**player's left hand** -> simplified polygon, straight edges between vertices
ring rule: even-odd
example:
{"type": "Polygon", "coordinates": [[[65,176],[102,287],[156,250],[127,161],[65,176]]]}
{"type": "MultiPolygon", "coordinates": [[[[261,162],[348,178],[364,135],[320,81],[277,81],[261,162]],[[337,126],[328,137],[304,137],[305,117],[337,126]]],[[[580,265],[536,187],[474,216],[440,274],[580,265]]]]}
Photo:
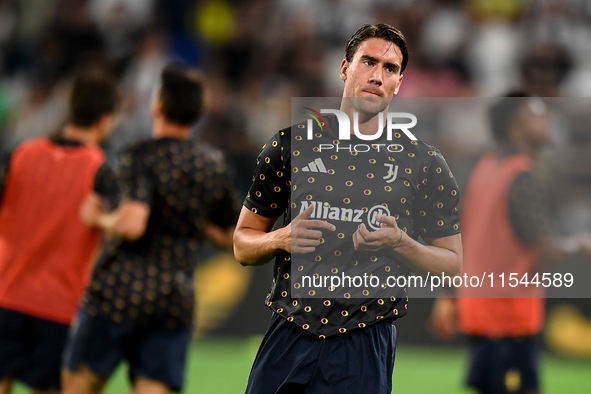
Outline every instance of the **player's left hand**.
{"type": "Polygon", "coordinates": [[[354,249],[362,251],[375,251],[383,249],[392,249],[398,245],[401,236],[401,232],[394,217],[382,215],[377,215],[376,220],[382,225],[377,231],[371,232],[366,228],[364,224],[361,224],[353,235],[354,249]]]}
{"type": "Polygon", "coordinates": [[[581,252],[586,255],[586,256],[591,257],[591,234],[583,234],[576,237],[576,241],[577,241],[581,252]]]}
{"type": "Polygon", "coordinates": [[[98,217],[104,212],[102,202],[99,196],[95,193],[90,193],[83,202],[80,208],[80,213],[79,213],[81,221],[86,225],[90,227],[94,227],[97,225],[98,217]]]}

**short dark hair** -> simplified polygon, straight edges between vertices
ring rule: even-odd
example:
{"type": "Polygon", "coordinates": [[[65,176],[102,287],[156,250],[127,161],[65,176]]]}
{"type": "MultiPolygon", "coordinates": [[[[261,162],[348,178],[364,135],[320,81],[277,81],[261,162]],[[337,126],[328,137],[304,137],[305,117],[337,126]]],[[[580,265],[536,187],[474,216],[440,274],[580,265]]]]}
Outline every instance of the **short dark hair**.
{"type": "Polygon", "coordinates": [[[506,141],[508,138],[508,131],[509,127],[514,120],[516,113],[521,106],[530,96],[523,92],[519,91],[512,91],[503,97],[491,107],[489,114],[491,128],[494,138],[498,141],[506,141]]]}
{"type": "Polygon", "coordinates": [[[119,93],[116,84],[107,76],[95,74],[96,75],[84,75],[77,77],[74,81],[70,97],[70,121],[73,125],[78,127],[87,128],[98,122],[103,115],[114,113],[119,102],[119,93]]]}
{"type": "Polygon", "coordinates": [[[345,59],[350,62],[351,62],[357,49],[362,42],[370,38],[379,38],[390,42],[398,46],[402,54],[401,72],[403,72],[407,66],[409,54],[405,37],[399,30],[387,24],[379,23],[381,24],[365,24],[351,37],[347,43],[345,50],[345,59]]]}
{"type": "Polygon", "coordinates": [[[167,121],[185,126],[189,126],[196,122],[200,118],[203,111],[204,101],[204,85],[201,75],[196,71],[180,64],[171,64],[164,68],[161,74],[161,84],[159,96],[163,106],[163,112],[167,121]]]}

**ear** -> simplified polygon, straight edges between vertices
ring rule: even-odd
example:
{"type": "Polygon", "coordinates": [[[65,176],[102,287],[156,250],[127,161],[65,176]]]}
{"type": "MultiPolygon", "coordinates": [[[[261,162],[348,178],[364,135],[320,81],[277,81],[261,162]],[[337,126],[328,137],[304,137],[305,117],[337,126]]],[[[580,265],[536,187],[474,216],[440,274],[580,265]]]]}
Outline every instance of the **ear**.
{"type": "Polygon", "coordinates": [[[164,110],[163,106],[163,102],[157,97],[156,97],[152,100],[151,109],[151,113],[152,117],[158,117],[162,115],[164,110]]]}
{"type": "Polygon", "coordinates": [[[396,85],[396,87],[394,91],[394,95],[397,95],[398,93],[403,80],[403,74],[400,74],[400,76],[396,85]]]}
{"type": "Polygon", "coordinates": [[[345,59],[343,59],[340,66],[340,78],[344,81],[346,81],[347,77],[347,72],[350,65],[349,61],[348,61],[345,59]]]}
{"type": "Polygon", "coordinates": [[[113,126],[115,118],[115,115],[112,113],[104,113],[98,121],[98,125],[103,134],[108,135],[110,132],[113,126]]]}

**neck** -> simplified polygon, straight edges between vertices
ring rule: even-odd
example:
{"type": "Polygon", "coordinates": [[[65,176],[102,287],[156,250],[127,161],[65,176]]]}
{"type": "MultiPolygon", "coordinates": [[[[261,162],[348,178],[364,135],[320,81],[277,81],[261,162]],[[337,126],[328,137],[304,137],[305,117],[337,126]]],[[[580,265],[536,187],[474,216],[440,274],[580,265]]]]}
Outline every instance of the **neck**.
{"type": "Polygon", "coordinates": [[[534,160],[538,159],[539,154],[539,150],[531,144],[524,140],[520,138],[513,138],[512,145],[516,151],[529,157],[534,160]]]}
{"type": "Polygon", "coordinates": [[[354,129],[355,125],[354,120],[354,114],[357,113],[358,119],[357,127],[360,134],[367,135],[374,135],[381,130],[378,130],[380,123],[380,116],[382,119],[382,128],[385,127],[387,119],[386,117],[388,112],[389,106],[388,106],[378,114],[369,114],[356,111],[348,98],[344,97],[341,102],[340,110],[347,115],[351,122],[350,134],[354,134],[354,129]]]}
{"type": "Polygon", "coordinates": [[[62,134],[63,138],[67,139],[67,140],[79,142],[85,145],[98,145],[100,141],[100,132],[97,127],[84,128],[76,126],[69,124],[64,127],[62,134]]]}
{"type": "Polygon", "coordinates": [[[178,124],[167,122],[163,120],[154,120],[153,133],[156,138],[169,138],[184,139],[188,139],[190,135],[191,127],[189,126],[178,125],[178,124]]]}

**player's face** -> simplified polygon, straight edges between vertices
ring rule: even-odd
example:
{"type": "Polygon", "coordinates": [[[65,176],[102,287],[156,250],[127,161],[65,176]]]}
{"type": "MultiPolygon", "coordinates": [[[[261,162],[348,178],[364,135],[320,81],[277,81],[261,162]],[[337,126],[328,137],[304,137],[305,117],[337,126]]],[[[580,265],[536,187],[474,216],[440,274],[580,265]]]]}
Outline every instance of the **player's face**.
{"type": "MultiPolygon", "coordinates": [[[[361,43],[358,47],[351,62],[344,59],[341,64],[340,75],[345,84],[343,96],[351,98],[364,98],[360,100],[353,100],[354,107],[360,106],[368,106],[373,107],[372,112],[379,112],[387,107],[392,97],[398,93],[403,77],[401,73],[402,54],[398,46],[386,40],[377,38],[369,38],[361,43]]],[[[360,108],[356,109],[364,111],[360,108]]]]}
{"type": "Polygon", "coordinates": [[[531,146],[537,148],[547,145],[551,140],[551,133],[549,115],[546,105],[540,99],[534,98],[528,100],[518,111],[516,119],[518,126],[531,146]]]}

